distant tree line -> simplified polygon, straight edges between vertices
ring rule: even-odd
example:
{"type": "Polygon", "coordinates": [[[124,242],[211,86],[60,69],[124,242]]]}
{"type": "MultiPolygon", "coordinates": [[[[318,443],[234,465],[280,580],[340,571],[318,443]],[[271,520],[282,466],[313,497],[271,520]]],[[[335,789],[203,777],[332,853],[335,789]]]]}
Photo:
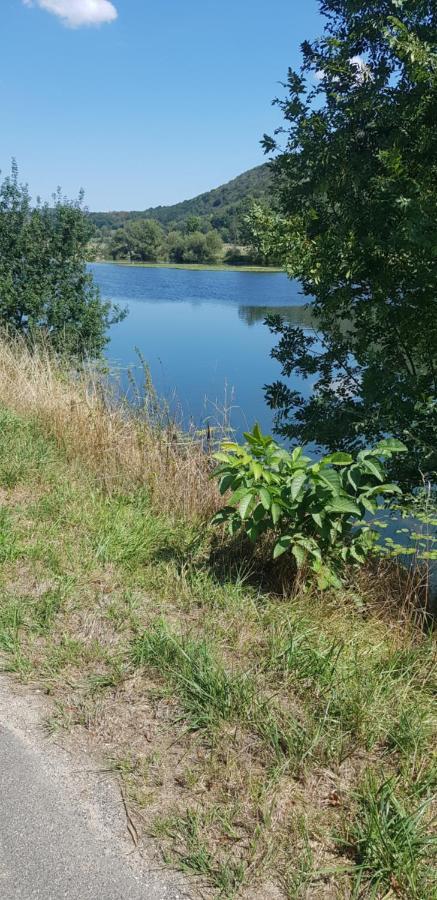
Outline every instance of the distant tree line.
{"type": "Polygon", "coordinates": [[[186,220],[167,230],[154,218],[128,220],[123,226],[113,230],[102,230],[94,233],[90,246],[90,256],[101,259],[124,260],[132,262],[152,262],[165,261],[182,264],[203,264],[223,262],[228,264],[247,265],[275,265],[278,257],[273,253],[268,255],[254,245],[249,228],[244,221],[241,228],[242,244],[225,244],[218,230],[210,227],[199,216],[189,215],[186,220]]]}
{"type": "Polygon", "coordinates": [[[272,204],[272,177],[269,167],[265,165],[246,172],[227,184],[192,199],[172,206],[152,208],[144,211],[96,213],[90,213],[90,219],[96,228],[92,244],[93,255],[101,259],[118,259],[142,262],[169,261],[175,263],[209,263],[220,262],[243,265],[276,265],[278,260],[276,253],[266,254],[253,238],[250,225],[250,214],[254,200],[269,208],[272,204]]]}
{"type": "Polygon", "coordinates": [[[191,216],[201,221],[200,231],[216,230],[225,244],[243,244],[245,239],[245,218],[253,201],[269,202],[271,198],[272,175],[268,166],[263,165],[245,172],[226,184],[191,199],[169,206],[160,206],[139,211],[90,212],[90,219],[101,235],[106,237],[115,230],[137,220],[156,220],[168,232],[181,229],[191,216]]]}
{"type": "Polygon", "coordinates": [[[166,233],[161,225],[154,219],[148,219],[129,221],[122,227],[111,233],[107,241],[103,240],[101,250],[114,260],[121,259],[143,262],[155,262],[159,260],[166,260],[176,263],[202,263],[215,262],[223,256],[223,241],[216,230],[201,231],[201,220],[191,215],[180,229],[166,233]]]}

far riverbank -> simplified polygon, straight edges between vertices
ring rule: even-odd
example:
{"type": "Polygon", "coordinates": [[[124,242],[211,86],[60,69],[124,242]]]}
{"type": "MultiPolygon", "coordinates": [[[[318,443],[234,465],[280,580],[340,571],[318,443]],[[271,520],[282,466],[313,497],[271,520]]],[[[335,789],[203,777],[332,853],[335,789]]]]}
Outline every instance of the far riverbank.
{"type": "Polygon", "coordinates": [[[89,260],[89,263],[98,264],[117,265],[129,267],[176,269],[192,271],[215,271],[244,272],[262,274],[280,273],[284,270],[280,267],[255,266],[245,265],[210,264],[188,263],[154,262],[141,262],[137,261],[96,259],[97,260],[89,260]]]}

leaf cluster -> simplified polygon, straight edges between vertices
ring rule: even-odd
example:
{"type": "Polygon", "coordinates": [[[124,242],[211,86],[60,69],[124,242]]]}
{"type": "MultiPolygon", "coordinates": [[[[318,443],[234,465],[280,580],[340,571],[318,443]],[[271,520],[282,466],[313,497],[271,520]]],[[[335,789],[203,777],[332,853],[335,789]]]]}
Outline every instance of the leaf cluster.
{"type": "Polygon", "coordinates": [[[355,450],[389,434],[402,437],[409,449],[407,478],[413,483],[420,464],[425,472],[437,471],[437,417],[430,405],[437,395],[437,220],[437,21],[434,0],[381,0],[359,3],[354,0],[324,0],[320,7],[327,20],[324,35],[317,41],[303,43],[301,70],[288,72],[283,97],[276,101],[284,120],[274,137],[265,137],[264,149],[275,156],[272,164],[279,196],[277,213],[256,209],[252,216],[253,233],[263,251],[278,252],[291,276],[300,280],[304,294],[312,298],[318,337],[304,346],[287,326],[275,325],[280,340],[274,355],[282,365],[283,379],[295,372],[314,378],[315,390],[311,399],[290,392],[284,380],[268,387],[267,400],[276,411],[278,432],[301,441],[315,441],[331,449],[355,450]]]}
{"type": "Polygon", "coordinates": [[[222,494],[232,491],[225,507],[213,518],[216,525],[227,521],[231,536],[243,529],[254,543],[266,532],[272,532],[275,537],[273,556],[277,558],[290,551],[299,569],[307,567],[315,574],[320,588],[339,586],[341,573],[346,564],[362,564],[375,545],[379,534],[365,518],[366,514],[375,515],[387,497],[402,493],[397,485],[386,481],[383,462],[406,449],[401,442],[391,439],[382,440],[374,449],[360,451],[355,459],[349,453],[335,452],[314,463],[298,446],[291,453],[280,446],[269,436],[264,436],[256,425],[251,433],[244,434],[247,442],[244,446],[231,442],[223,442],[221,451],[214,456],[220,464],[215,474],[222,494]]]}

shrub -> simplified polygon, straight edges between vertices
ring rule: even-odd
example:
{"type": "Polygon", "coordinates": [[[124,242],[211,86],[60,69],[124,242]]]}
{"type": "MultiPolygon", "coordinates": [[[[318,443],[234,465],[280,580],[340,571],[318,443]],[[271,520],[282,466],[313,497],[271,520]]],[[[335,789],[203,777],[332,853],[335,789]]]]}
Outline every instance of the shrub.
{"type": "Polygon", "coordinates": [[[214,456],[221,463],[215,474],[218,479],[221,494],[233,491],[227,504],[213,519],[214,525],[228,521],[231,536],[243,529],[252,541],[256,541],[265,533],[271,530],[275,537],[273,556],[277,558],[287,551],[291,551],[298,569],[309,567],[316,576],[320,589],[341,584],[340,575],[346,564],[362,564],[375,545],[378,535],[372,526],[372,519],[365,520],[366,512],[374,516],[381,507],[379,499],[401,492],[397,485],[385,482],[384,461],[407,448],[395,439],[382,440],[375,448],[359,452],[355,460],[349,453],[335,452],[314,463],[298,446],[291,453],[281,447],[269,436],[263,436],[257,424],[251,433],[244,434],[248,444],[243,446],[230,442],[224,442],[220,452],[214,456]]]}
{"type": "Polygon", "coordinates": [[[110,325],[120,321],[126,313],[101,298],[99,290],[86,266],[87,248],[93,229],[82,203],[82,193],[78,201],[70,202],[64,199],[59,191],[54,195],[52,204],[32,204],[27,188],[19,183],[17,165],[13,163],[11,175],[0,182],[0,326],[12,334],[33,340],[42,336],[57,351],[80,357],[99,357],[109,339],[107,333],[110,325]]]}

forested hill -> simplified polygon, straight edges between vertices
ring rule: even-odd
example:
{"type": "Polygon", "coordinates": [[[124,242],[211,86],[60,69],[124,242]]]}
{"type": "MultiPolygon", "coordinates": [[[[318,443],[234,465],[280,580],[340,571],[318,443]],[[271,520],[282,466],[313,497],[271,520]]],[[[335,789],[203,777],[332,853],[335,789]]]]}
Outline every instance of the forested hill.
{"type": "Polygon", "coordinates": [[[167,229],[181,224],[191,216],[201,219],[203,226],[209,226],[220,232],[225,241],[235,241],[238,237],[242,216],[252,200],[259,199],[267,199],[270,193],[272,176],[269,166],[265,164],[249,170],[227,183],[192,199],[170,206],[160,206],[140,211],[90,212],[90,218],[99,229],[111,230],[122,227],[128,221],[139,219],[151,218],[157,221],[167,229]]]}

